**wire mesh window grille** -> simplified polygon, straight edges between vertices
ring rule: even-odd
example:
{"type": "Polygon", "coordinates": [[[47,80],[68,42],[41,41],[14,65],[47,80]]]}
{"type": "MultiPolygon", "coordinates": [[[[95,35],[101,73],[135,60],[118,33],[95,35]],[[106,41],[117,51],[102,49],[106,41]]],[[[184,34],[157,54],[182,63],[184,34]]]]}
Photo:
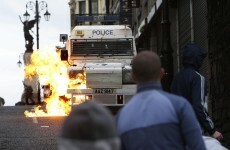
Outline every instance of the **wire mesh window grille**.
{"type": "MultiPolygon", "coordinates": [[[[207,2],[206,0],[202,0],[196,1],[194,0],[193,4],[194,12],[194,29],[195,41],[203,50],[207,52],[208,50],[208,43],[207,32],[208,28],[207,23],[207,2]]],[[[208,78],[208,58],[207,56],[203,63],[202,67],[200,69],[200,73],[206,77],[207,80],[208,78]]]]}
{"type": "Polygon", "coordinates": [[[71,43],[72,55],[77,55],[75,56],[82,55],[98,55],[117,56],[128,56],[133,55],[133,39],[131,38],[123,38],[121,39],[96,39],[78,40],[72,40],[71,43]]]}

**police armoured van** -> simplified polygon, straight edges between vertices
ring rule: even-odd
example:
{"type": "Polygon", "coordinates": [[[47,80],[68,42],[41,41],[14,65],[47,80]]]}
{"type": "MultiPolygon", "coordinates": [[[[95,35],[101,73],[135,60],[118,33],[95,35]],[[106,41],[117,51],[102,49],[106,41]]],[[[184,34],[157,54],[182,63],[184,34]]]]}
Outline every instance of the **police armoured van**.
{"type": "Polygon", "coordinates": [[[133,81],[131,75],[131,62],[133,58],[136,54],[135,40],[132,34],[132,30],[128,26],[124,25],[84,25],[80,26],[76,26],[72,31],[66,44],[66,50],[62,50],[61,55],[62,60],[68,61],[69,65],[68,71],[69,77],[73,83],[68,87],[67,93],[72,94],[71,99],[73,104],[77,103],[79,96],[83,96],[85,100],[93,100],[107,106],[121,106],[127,103],[136,91],[136,86],[133,81]],[[82,87],[80,85],[86,85],[82,87]]]}

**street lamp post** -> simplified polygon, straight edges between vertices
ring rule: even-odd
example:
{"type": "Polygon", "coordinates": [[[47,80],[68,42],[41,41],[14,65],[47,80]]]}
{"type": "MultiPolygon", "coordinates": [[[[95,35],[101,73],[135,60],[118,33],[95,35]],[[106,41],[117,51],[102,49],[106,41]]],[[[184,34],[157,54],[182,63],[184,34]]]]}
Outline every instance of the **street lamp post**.
{"type": "Polygon", "coordinates": [[[171,46],[170,28],[169,13],[169,9],[168,0],[163,0],[162,5],[162,39],[161,56],[162,67],[165,69],[165,73],[161,81],[162,83],[163,89],[167,91],[170,91],[170,86],[173,79],[173,55],[172,57],[173,50],[171,46]]]}
{"type": "Polygon", "coordinates": [[[37,0],[36,1],[35,3],[31,1],[29,1],[26,5],[26,11],[24,15],[23,15],[25,20],[28,21],[30,17],[30,15],[27,10],[31,10],[34,11],[35,15],[36,25],[36,35],[37,45],[37,49],[39,49],[39,21],[41,16],[39,15],[41,11],[46,10],[45,14],[44,12],[44,17],[46,21],[49,21],[50,17],[51,14],[48,11],[48,4],[44,1],[37,2],[39,1],[37,0]]]}
{"type": "MultiPolygon", "coordinates": [[[[39,1],[37,0],[36,1],[35,3],[31,1],[27,2],[26,7],[26,11],[24,15],[23,15],[25,20],[28,21],[29,21],[30,15],[27,10],[30,10],[34,12],[35,14],[36,30],[36,37],[37,45],[37,49],[39,49],[39,22],[41,17],[40,14],[41,11],[46,10],[45,14],[44,12],[44,17],[46,21],[49,21],[50,17],[51,14],[48,11],[48,4],[44,1],[37,2],[39,1]]],[[[37,95],[38,103],[41,103],[40,90],[40,84],[38,80],[38,93],[37,95]]]]}

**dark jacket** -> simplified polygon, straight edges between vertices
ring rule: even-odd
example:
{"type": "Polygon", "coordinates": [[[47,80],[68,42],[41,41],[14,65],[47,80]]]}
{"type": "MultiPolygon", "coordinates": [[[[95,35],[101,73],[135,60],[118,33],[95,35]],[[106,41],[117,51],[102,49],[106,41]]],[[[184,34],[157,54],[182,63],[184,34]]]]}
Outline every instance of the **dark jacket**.
{"type": "Polygon", "coordinates": [[[194,110],[203,130],[207,132],[211,135],[215,132],[214,126],[212,121],[209,116],[205,107],[206,100],[205,99],[207,95],[207,87],[205,79],[202,75],[198,73],[198,70],[202,64],[203,61],[206,56],[206,53],[200,48],[194,44],[190,44],[186,45],[183,51],[183,56],[182,60],[184,68],[178,73],[176,75],[172,83],[171,88],[171,92],[178,95],[182,96],[188,100],[192,105],[194,110]]]}

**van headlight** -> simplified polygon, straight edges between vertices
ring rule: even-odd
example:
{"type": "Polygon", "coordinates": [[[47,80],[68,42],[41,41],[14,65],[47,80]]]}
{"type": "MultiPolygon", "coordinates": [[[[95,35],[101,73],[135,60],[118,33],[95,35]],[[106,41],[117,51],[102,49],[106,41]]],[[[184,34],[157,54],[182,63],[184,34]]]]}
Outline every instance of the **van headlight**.
{"type": "Polygon", "coordinates": [[[85,84],[86,82],[86,77],[84,71],[85,70],[82,70],[76,67],[77,68],[72,68],[68,69],[69,80],[68,87],[71,88],[78,88],[81,84],[85,84]]]}
{"type": "Polygon", "coordinates": [[[131,70],[132,72],[131,67],[124,67],[122,70],[122,83],[125,84],[134,84],[134,81],[133,81],[131,72],[131,70]]]}

